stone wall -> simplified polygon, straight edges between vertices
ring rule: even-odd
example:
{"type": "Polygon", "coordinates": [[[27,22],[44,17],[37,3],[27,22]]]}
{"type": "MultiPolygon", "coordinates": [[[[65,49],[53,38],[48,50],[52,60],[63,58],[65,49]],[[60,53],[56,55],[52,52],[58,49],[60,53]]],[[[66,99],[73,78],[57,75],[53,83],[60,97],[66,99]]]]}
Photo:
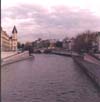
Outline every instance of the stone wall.
{"type": "Polygon", "coordinates": [[[91,78],[96,85],[100,88],[100,66],[96,64],[86,61],[83,59],[79,57],[75,56],[73,58],[76,63],[81,67],[79,68],[82,68],[87,75],[91,78]]]}

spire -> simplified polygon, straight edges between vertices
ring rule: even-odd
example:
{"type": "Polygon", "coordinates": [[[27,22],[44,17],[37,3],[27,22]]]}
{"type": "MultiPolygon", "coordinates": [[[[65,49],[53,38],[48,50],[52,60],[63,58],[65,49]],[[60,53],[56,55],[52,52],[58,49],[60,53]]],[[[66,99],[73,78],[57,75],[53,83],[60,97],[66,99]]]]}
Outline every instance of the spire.
{"type": "Polygon", "coordinates": [[[16,26],[15,25],[12,31],[13,34],[18,32],[17,31],[16,26]]]}

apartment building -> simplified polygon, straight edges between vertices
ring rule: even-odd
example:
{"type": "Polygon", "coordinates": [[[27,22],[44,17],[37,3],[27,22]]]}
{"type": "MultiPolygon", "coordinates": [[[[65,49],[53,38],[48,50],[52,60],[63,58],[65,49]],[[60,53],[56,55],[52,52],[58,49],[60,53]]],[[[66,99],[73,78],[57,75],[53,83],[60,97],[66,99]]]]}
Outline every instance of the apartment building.
{"type": "Polygon", "coordinates": [[[15,26],[14,27],[12,31],[12,35],[10,37],[7,33],[7,32],[2,29],[2,26],[1,29],[1,51],[16,51],[17,49],[17,30],[15,26]]]}

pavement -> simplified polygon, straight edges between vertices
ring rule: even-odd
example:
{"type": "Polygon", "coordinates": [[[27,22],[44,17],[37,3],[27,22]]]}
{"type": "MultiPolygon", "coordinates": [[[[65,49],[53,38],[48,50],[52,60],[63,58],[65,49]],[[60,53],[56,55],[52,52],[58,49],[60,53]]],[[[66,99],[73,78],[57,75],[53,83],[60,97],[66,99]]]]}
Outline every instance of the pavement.
{"type": "Polygon", "coordinates": [[[2,59],[1,66],[2,66],[13,63],[19,61],[32,57],[34,56],[29,56],[29,55],[28,51],[25,51],[25,52],[17,54],[16,53],[14,54],[9,55],[11,56],[7,56],[3,58],[2,59]]]}
{"type": "Polygon", "coordinates": [[[92,63],[100,65],[100,61],[98,60],[94,57],[88,54],[84,54],[84,60],[85,60],[92,63]]]}

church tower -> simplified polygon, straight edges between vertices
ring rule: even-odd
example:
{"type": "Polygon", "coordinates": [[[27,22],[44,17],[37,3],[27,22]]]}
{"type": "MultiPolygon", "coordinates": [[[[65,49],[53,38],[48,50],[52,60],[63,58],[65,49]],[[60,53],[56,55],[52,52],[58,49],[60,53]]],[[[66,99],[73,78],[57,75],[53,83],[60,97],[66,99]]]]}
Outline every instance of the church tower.
{"type": "Polygon", "coordinates": [[[17,33],[18,33],[15,25],[12,31],[12,50],[15,51],[17,50],[17,33]]]}

